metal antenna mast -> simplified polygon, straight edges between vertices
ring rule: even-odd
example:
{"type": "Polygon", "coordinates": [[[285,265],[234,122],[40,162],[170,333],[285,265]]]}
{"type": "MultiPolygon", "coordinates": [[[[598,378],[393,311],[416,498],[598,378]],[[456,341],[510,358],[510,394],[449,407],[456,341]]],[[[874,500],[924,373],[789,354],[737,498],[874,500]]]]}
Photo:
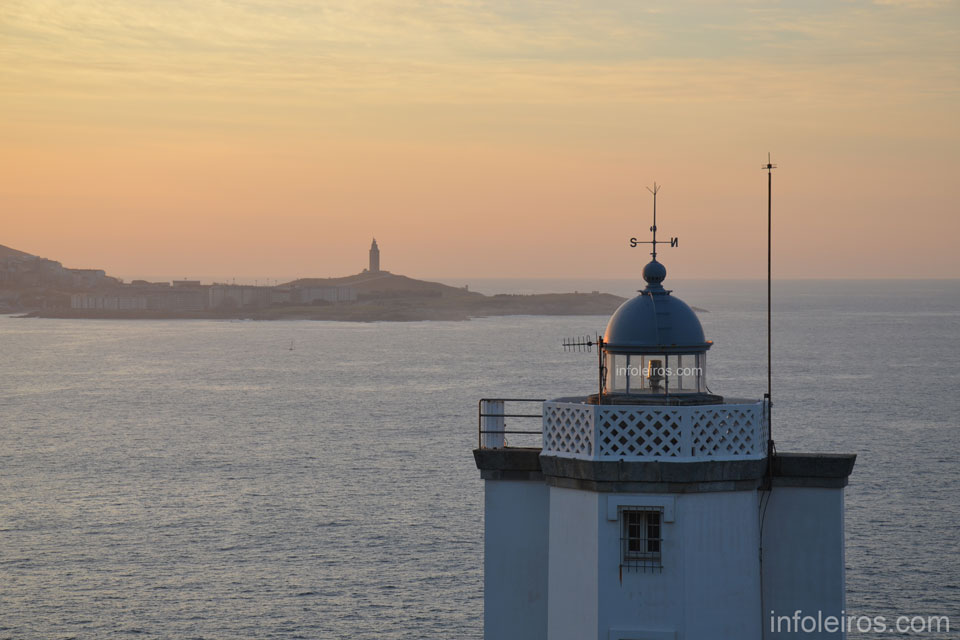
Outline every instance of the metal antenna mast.
{"type": "MultiPolygon", "coordinates": [[[[768,162],[761,167],[768,172],[768,240],[767,263],[767,343],[768,385],[767,398],[768,406],[772,406],[772,351],[771,328],[771,310],[772,250],[772,170],[778,167],[771,162],[771,157],[768,151],[768,162]]],[[[772,456],[773,441],[771,424],[768,433],[768,454],[772,456]]]]}

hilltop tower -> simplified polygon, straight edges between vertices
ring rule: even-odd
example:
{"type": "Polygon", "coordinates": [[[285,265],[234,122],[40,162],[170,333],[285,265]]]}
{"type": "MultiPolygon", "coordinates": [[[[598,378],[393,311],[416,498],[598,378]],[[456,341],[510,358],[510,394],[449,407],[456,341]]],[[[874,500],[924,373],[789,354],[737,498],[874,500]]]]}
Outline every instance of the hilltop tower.
{"type": "Polygon", "coordinates": [[[369,267],[368,269],[370,273],[376,273],[380,271],[380,254],[376,239],[374,237],[369,253],[369,267]]]}
{"type": "Polygon", "coordinates": [[[663,285],[667,269],[656,259],[656,235],[652,260],[642,270],[645,288],[614,311],[602,338],[576,344],[598,348],[598,393],[539,401],[539,415],[521,409],[517,399],[483,399],[479,405],[480,443],[474,454],[485,487],[484,636],[487,640],[684,640],[719,639],[756,640],[793,636],[795,611],[821,619],[819,632],[801,634],[810,638],[844,638],[842,627],[822,623],[831,616],[838,626],[845,607],[843,492],[856,455],[776,453],[769,440],[769,399],[732,399],[709,391],[705,358],[711,346],[694,311],[663,285]],[[542,424],[541,448],[507,445],[520,432],[514,419],[537,416],[542,424]]]}

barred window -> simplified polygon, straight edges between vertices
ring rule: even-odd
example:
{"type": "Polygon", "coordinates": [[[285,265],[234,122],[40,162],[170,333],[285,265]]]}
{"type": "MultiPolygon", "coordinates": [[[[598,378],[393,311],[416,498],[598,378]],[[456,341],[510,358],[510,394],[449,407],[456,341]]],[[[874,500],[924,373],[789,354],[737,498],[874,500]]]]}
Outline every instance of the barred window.
{"type": "Polygon", "coordinates": [[[662,571],[662,523],[663,507],[620,507],[621,535],[621,566],[630,570],[647,571],[662,571]]]}

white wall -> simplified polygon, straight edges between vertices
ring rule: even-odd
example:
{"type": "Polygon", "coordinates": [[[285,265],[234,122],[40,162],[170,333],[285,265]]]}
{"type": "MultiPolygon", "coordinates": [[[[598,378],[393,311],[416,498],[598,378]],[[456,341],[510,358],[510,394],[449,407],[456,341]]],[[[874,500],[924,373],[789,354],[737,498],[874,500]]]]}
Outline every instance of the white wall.
{"type": "MultiPolygon", "coordinates": [[[[760,543],[760,494],[755,490],[668,494],[617,494],[550,487],[538,482],[486,481],[485,639],[517,639],[583,640],[596,639],[697,640],[704,638],[768,639],[789,636],[770,633],[770,610],[789,617],[798,609],[806,615],[840,615],[844,602],[843,497],[842,489],[776,487],[767,506],[763,530],[763,580],[761,584],[760,543]],[[617,505],[663,507],[662,572],[620,571],[620,526],[617,505]]],[[[843,634],[802,633],[805,638],[842,638],[843,634]]]]}
{"type": "Polygon", "coordinates": [[[716,492],[681,494],[609,494],[607,510],[600,517],[600,638],[614,637],[713,638],[760,639],[761,617],[758,549],[759,539],[756,490],[735,492],[716,492]],[[620,573],[620,521],[615,519],[617,503],[633,506],[665,506],[662,527],[662,571],[656,572],[623,569],[620,573]],[[609,629],[622,630],[610,636],[609,629]]]}
{"type": "Polygon", "coordinates": [[[598,605],[598,546],[597,525],[601,509],[601,493],[550,487],[550,529],[548,637],[552,640],[587,640],[598,637],[599,612],[598,605]]]}
{"type": "Polygon", "coordinates": [[[484,640],[547,640],[548,567],[548,525],[550,520],[549,489],[543,481],[485,480],[484,640]]]}
{"type": "MultiPolygon", "coordinates": [[[[770,631],[770,612],[774,610],[776,616],[793,616],[798,609],[805,616],[840,616],[845,607],[844,532],[843,514],[843,489],[784,487],[775,487],[767,507],[763,530],[764,620],[765,638],[802,637],[809,640],[846,637],[841,633],[778,633],[770,631]]],[[[787,630],[785,623],[781,623],[781,631],[787,630]]]]}

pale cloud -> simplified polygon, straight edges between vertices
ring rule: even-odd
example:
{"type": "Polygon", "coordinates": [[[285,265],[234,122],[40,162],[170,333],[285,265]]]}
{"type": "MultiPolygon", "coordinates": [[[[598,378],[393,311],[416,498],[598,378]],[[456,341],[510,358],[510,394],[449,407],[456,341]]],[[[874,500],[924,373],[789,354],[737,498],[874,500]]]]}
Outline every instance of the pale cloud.
{"type": "Polygon", "coordinates": [[[138,83],[155,80],[160,87],[177,80],[207,86],[266,82],[268,87],[311,83],[343,88],[389,86],[392,74],[405,80],[420,73],[428,81],[447,71],[466,81],[485,69],[495,76],[502,68],[531,74],[542,68],[549,80],[563,66],[569,78],[601,68],[615,72],[624,65],[677,60],[699,65],[701,60],[808,64],[882,63],[884,59],[903,56],[921,63],[957,59],[959,37],[957,21],[934,19],[912,25],[870,10],[865,5],[812,5],[808,8],[771,7],[765,3],[722,4],[709,2],[666,4],[655,10],[634,8],[633,3],[520,3],[474,2],[422,3],[363,1],[324,5],[304,2],[172,2],[31,0],[5,3],[0,10],[0,28],[6,45],[0,55],[6,69],[54,81],[65,81],[65,75],[86,80],[99,73],[135,75],[138,83]]]}
{"type": "Polygon", "coordinates": [[[860,2],[795,4],[694,2],[662,3],[649,9],[634,2],[554,3],[491,1],[407,2],[372,0],[320,4],[298,0],[194,1],[112,0],[12,0],[0,5],[1,64],[0,95],[7,136],[34,128],[39,136],[59,127],[219,130],[324,130],[384,135],[420,129],[419,121],[448,120],[450,130],[482,127],[484,135],[507,140],[552,122],[560,139],[570,135],[571,126],[594,118],[630,117],[631,112],[670,122],[699,107],[744,122],[755,112],[776,112],[796,121],[815,115],[822,131],[837,134],[851,129],[852,112],[865,111],[854,127],[885,136],[886,120],[869,115],[886,108],[934,111],[911,126],[924,137],[958,101],[960,82],[960,28],[952,16],[957,5],[921,12],[860,2]],[[541,121],[533,121],[530,109],[540,109],[541,121]]]}
{"type": "Polygon", "coordinates": [[[873,0],[874,4],[885,6],[896,6],[908,8],[923,9],[927,9],[948,7],[952,6],[956,9],[957,0],[873,0]]]}
{"type": "MultiPolygon", "coordinates": [[[[393,188],[376,207],[407,206],[411,211],[443,189],[417,173],[416,157],[446,177],[448,201],[421,215],[441,220],[469,188],[486,192],[470,180],[514,181],[511,197],[535,206],[559,187],[537,164],[571,163],[562,183],[575,184],[581,171],[597,182],[638,158],[686,173],[693,152],[703,157],[692,171],[700,182],[731,179],[728,157],[749,147],[787,149],[817,166],[837,156],[836,172],[856,164],[862,176],[899,172],[922,149],[928,175],[955,173],[960,137],[960,22],[957,2],[789,1],[694,2],[458,0],[436,1],[359,0],[321,3],[300,0],[5,0],[0,6],[0,164],[22,184],[22,202],[59,220],[70,219],[70,197],[45,192],[47,172],[82,196],[115,199],[119,209],[143,190],[167,197],[153,182],[155,172],[182,176],[192,197],[174,202],[186,221],[207,207],[209,174],[221,175],[223,216],[256,200],[283,200],[301,212],[312,208],[319,189],[309,175],[320,167],[346,187],[328,207],[362,210],[357,197],[372,182],[393,188]],[[139,161],[129,193],[114,190],[112,178],[139,161]],[[246,197],[234,202],[232,179],[247,189],[246,197]],[[471,165],[462,157],[485,152],[484,163],[471,165]],[[531,179],[541,179],[540,191],[527,191],[531,179]],[[407,200],[391,195],[408,188],[407,200]]],[[[876,196],[877,219],[899,216],[876,196]]],[[[515,216],[506,199],[497,205],[506,220],[515,216]]],[[[952,195],[928,206],[932,218],[952,195]]]]}

